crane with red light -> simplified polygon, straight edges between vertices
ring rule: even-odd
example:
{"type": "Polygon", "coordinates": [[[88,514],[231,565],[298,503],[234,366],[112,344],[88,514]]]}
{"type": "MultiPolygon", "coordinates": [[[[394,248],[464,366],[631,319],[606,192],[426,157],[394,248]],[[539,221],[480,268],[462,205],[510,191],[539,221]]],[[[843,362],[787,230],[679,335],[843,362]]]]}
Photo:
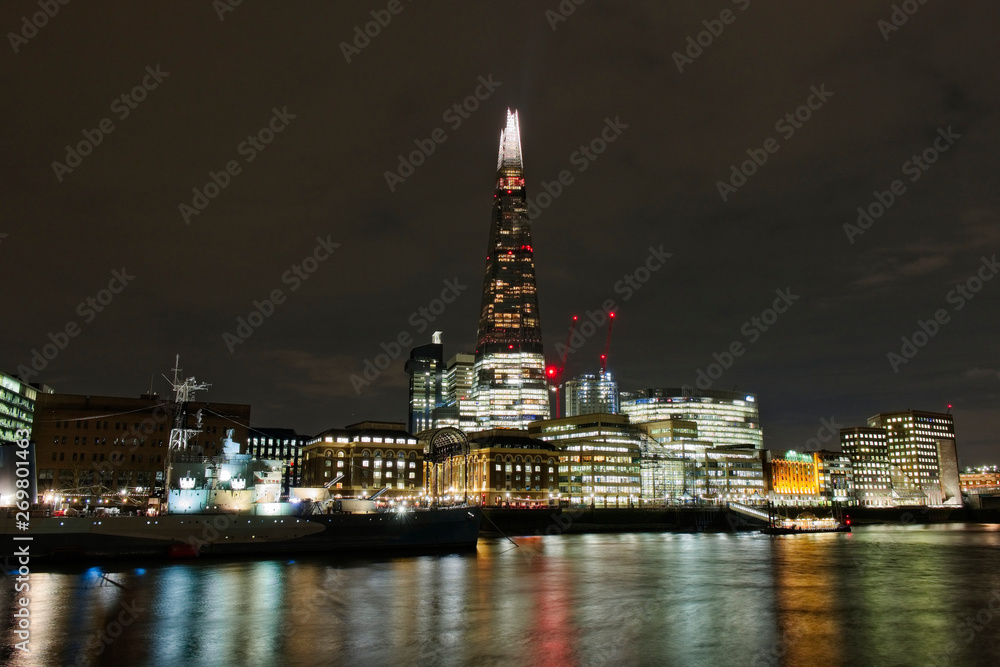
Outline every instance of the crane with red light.
{"type": "Polygon", "coordinates": [[[607,361],[610,349],[612,331],[615,318],[615,313],[610,311],[608,321],[608,330],[603,354],[601,356],[601,366],[600,375],[602,379],[606,373],[607,361]]]}
{"type": "Polygon", "coordinates": [[[561,355],[558,366],[551,365],[546,369],[546,374],[555,392],[556,406],[556,418],[561,417],[561,407],[559,399],[560,391],[559,387],[565,366],[566,359],[569,351],[569,346],[578,321],[578,316],[574,315],[567,336],[566,342],[561,355]]]}

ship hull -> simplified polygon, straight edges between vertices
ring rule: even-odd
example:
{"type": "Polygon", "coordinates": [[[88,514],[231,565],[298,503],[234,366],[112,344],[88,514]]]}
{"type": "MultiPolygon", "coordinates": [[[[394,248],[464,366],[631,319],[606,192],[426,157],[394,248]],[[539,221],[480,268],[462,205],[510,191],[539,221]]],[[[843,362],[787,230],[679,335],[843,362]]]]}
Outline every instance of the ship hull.
{"type": "Polygon", "coordinates": [[[28,530],[19,530],[13,518],[5,519],[0,530],[0,555],[5,557],[20,554],[27,545],[32,560],[70,560],[133,557],[167,558],[173,557],[372,552],[376,553],[473,549],[477,541],[483,513],[475,506],[434,510],[416,510],[403,513],[339,514],[300,516],[267,516],[232,514],[193,514],[152,517],[32,517],[28,530]]]}

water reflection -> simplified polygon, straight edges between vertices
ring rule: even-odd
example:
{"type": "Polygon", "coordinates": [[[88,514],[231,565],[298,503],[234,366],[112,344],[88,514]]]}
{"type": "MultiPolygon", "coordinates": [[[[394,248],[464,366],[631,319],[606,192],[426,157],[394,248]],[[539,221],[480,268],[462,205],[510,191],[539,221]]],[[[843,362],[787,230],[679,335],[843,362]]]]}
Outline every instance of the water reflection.
{"type": "MultiPolygon", "coordinates": [[[[624,665],[828,665],[995,664],[1000,656],[1000,531],[995,527],[867,527],[849,535],[803,535],[777,539],[760,535],[671,534],[550,536],[481,541],[477,553],[374,560],[315,558],[277,560],[128,565],[34,572],[31,579],[32,653],[13,653],[14,625],[5,618],[5,661],[26,666],[86,664],[195,665],[433,664],[624,665]],[[996,593],[998,614],[990,614],[988,604],[996,593]],[[964,624],[979,613],[979,631],[964,624]]],[[[10,582],[0,589],[0,603],[11,606],[15,592],[10,582]]]]}

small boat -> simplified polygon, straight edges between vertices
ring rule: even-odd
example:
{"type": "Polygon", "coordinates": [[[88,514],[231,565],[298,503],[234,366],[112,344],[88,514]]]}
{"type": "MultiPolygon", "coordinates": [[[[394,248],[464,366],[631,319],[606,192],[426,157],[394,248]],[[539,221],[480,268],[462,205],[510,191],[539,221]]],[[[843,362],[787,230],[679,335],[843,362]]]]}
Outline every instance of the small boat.
{"type": "Polygon", "coordinates": [[[844,523],[833,517],[821,519],[809,512],[803,512],[794,519],[783,518],[777,516],[773,517],[769,525],[762,529],[762,533],[770,535],[791,535],[813,533],[832,533],[851,532],[850,518],[845,518],[844,523]]]}

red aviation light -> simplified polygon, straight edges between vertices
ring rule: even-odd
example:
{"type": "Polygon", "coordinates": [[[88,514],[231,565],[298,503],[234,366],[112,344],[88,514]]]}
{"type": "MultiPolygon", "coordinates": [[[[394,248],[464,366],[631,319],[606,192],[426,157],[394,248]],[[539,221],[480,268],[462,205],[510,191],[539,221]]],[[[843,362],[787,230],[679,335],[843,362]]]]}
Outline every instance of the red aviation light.
{"type": "Polygon", "coordinates": [[[614,312],[610,312],[609,315],[610,318],[614,318],[615,317],[615,313],[614,312]]]}
{"type": "Polygon", "coordinates": [[[551,377],[555,377],[555,368],[550,366],[547,370],[547,374],[551,377]]]}

